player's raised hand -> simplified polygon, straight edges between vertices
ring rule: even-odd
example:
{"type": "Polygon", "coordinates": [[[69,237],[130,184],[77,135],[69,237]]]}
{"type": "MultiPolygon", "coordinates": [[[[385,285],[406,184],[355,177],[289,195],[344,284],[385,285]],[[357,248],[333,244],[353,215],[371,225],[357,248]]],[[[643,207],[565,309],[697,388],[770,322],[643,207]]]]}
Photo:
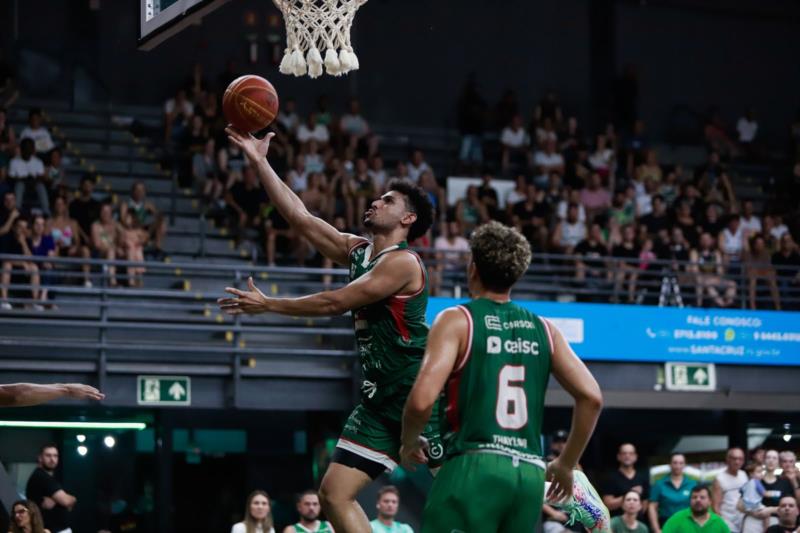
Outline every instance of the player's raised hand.
{"type": "Polygon", "coordinates": [[[248,133],[243,133],[235,129],[232,125],[228,125],[225,130],[228,136],[229,141],[240,148],[248,158],[255,162],[260,160],[266,157],[271,139],[276,135],[272,132],[268,133],[263,139],[259,139],[248,133]]]}
{"type": "Polygon", "coordinates": [[[569,466],[561,463],[560,458],[557,458],[547,465],[546,479],[552,482],[545,496],[546,503],[557,503],[565,501],[572,496],[573,488],[573,469],[569,466]]]}
{"type": "Polygon", "coordinates": [[[225,291],[235,296],[234,298],[221,298],[217,301],[223,312],[233,315],[240,314],[257,314],[265,311],[264,304],[268,298],[263,293],[254,283],[253,278],[249,276],[248,281],[248,290],[246,291],[230,287],[226,287],[225,291]]]}
{"type": "Polygon", "coordinates": [[[105,395],[95,388],[88,385],[76,383],[71,383],[63,385],[66,387],[68,397],[78,399],[101,400],[105,398],[105,395]]]}

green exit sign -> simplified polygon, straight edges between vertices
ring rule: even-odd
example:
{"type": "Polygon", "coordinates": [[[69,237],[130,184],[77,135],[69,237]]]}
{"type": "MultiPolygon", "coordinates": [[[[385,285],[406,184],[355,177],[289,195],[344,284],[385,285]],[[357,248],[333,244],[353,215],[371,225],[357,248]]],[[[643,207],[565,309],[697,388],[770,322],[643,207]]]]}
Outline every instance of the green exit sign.
{"type": "Polygon", "coordinates": [[[670,391],[716,391],[716,375],[714,363],[685,363],[669,362],[665,364],[666,389],[670,391]]]}
{"type": "Polygon", "coordinates": [[[191,405],[191,382],[189,376],[143,376],[137,376],[137,404],[144,405],[187,406],[191,405]]]}

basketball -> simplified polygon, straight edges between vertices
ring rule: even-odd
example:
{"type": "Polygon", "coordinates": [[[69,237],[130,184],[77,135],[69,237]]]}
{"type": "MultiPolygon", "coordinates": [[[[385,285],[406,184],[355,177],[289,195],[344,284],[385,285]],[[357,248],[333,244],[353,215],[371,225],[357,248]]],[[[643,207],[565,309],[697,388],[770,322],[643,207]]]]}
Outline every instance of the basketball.
{"type": "Polygon", "coordinates": [[[241,132],[253,132],[261,130],[268,126],[277,115],[279,104],[277,92],[271,83],[264,78],[254,75],[244,75],[231,82],[225,91],[223,98],[223,111],[228,122],[241,132]]]}

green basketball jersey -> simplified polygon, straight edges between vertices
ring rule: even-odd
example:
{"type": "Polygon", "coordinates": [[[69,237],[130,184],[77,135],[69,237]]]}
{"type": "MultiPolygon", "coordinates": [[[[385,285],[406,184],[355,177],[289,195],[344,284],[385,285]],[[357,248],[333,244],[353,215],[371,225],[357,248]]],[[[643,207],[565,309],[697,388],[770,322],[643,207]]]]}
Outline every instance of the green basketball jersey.
{"type": "Polygon", "coordinates": [[[512,303],[499,303],[486,299],[479,299],[458,307],[466,314],[469,324],[469,339],[466,352],[459,355],[454,371],[446,384],[448,434],[446,438],[446,449],[449,457],[469,451],[488,451],[510,455],[519,459],[540,463],[542,457],[541,432],[545,395],[551,367],[551,339],[548,327],[543,320],[527,310],[512,303]]]}
{"type": "Polygon", "coordinates": [[[331,533],[333,530],[329,522],[325,521],[320,521],[318,529],[314,530],[307,529],[299,523],[294,524],[294,529],[296,533],[331,533]]]}
{"type": "Polygon", "coordinates": [[[355,333],[358,353],[364,378],[361,389],[363,402],[378,407],[382,401],[398,391],[396,384],[412,385],[423,357],[428,333],[425,314],[428,298],[428,282],[424,267],[419,257],[409,250],[406,241],[392,246],[372,257],[373,244],[366,240],[354,246],[350,253],[350,280],[355,280],[373,269],[381,257],[389,253],[413,253],[417,259],[425,279],[423,287],[413,295],[395,295],[353,311],[355,333]]]}

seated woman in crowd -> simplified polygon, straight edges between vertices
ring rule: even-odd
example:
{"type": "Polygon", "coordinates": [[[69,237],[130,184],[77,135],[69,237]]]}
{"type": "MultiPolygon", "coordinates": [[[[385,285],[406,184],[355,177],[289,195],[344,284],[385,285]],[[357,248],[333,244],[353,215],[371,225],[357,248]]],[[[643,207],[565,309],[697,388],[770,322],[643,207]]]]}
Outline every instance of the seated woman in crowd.
{"type": "Polygon", "coordinates": [[[736,282],[724,277],[725,270],[722,255],[715,245],[717,241],[708,233],[703,233],[700,238],[699,249],[692,249],[690,256],[692,272],[696,274],[697,307],[702,307],[705,294],[719,307],[730,307],[736,295],[736,282]]]}
{"type": "MultiPolygon", "coordinates": [[[[121,218],[122,220],[119,230],[119,243],[118,256],[128,261],[144,262],[144,246],[148,240],[148,235],[147,231],[141,228],[132,211],[128,210],[121,218]]],[[[128,285],[131,287],[143,287],[143,282],[142,277],[146,270],[144,266],[127,266],[127,273],[128,285]]]]}
{"type": "MultiPolygon", "coordinates": [[[[59,196],[55,198],[53,211],[54,216],[48,220],[45,232],[51,235],[56,247],[58,257],[79,257],[87,259],[91,257],[91,252],[89,246],[82,242],[82,238],[78,223],[69,216],[68,206],[65,197],[59,196]]],[[[85,287],[91,287],[90,275],[92,266],[88,263],[81,264],[85,287]]]]}
{"type": "Polygon", "coordinates": [[[745,267],[748,280],[748,287],[749,305],[751,309],[757,309],[756,294],[757,286],[759,279],[764,281],[768,285],[773,304],[774,309],[780,310],[781,308],[775,269],[771,264],[771,254],[767,247],[765,238],[761,234],[753,236],[749,241],[745,253],[745,267]]]}
{"type": "Polygon", "coordinates": [[[9,533],[50,533],[50,531],[44,527],[44,522],[39,508],[33,501],[27,500],[20,500],[13,503],[11,510],[11,517],[12,521],[10,525],[9,533]]]}
{"type": "Polygon", "coordinates": [[[231,533],[275,533],[273,520],[269,498],[266,492],[259,490],[255,490],[248,496],[245,508],[244,518],[241,522],[235,523],[231,529],[231,533]]]}
{"type": "MultiPolygon", "coordinates": [[[[120,245],[120,236],[119,225],[113,218],[113,209],[111,203],[104,203],[101,208],[100,213],[100,219],[94,222],[91,227],[91,234],[93,255],[102,259],[113,260],[117,259],[117,251],[120,245]]],[[[117,286],[116,273],[116,267],[112,265],[108,268],[109,284],[112,288],[117,286]]]]}
{"type": "MultiPolygon", "coordinates": [[[[31,298],[35,301],[39,299],[40,276],[38,267],[34,262],[20,259],[2,261],[2,273],[0,277],[0,310],[11,310],[12,306],[8,301],[9,286],[11,282],[12,272],[15,268],[23,270],[29,278],[31,298]]],[[[28,232],[28,223],[26,219],[19,217],[13,223],[11,237],[5,240],[3,253],[24,256],[33,256],[27,242],[28,232]]],[[[39,310],[43,309],[40,304],[33,304],[32,309],[39,310]]]]}
{"type": "Polygon", "coordinates": [[[489,221],[489,216],[485,206],[480,200],[478,193],[478,187],[474,185],[470,185],[467,189],[465,198],[460,199],[455,206],[455,216],[457,221],[467,236],[479,225],[489,221]]]}
{"type": "MultiPolygon", "coordinates": [[[[46,232],[46,223],[43,215],[36,215],[33,219],[32,229],[28,244],[32,255],[36,257],[54,257],[57,255],[55,243],[51,235],[46,232]]],[[[56,280],[54,273],[54,267],[53,263],[45,262],[36,263],[40,271],[42,288],[39,294],[39,301],[46,302],[48,298],[48,291],[47,287],[54,284],[56,280]]]]}

